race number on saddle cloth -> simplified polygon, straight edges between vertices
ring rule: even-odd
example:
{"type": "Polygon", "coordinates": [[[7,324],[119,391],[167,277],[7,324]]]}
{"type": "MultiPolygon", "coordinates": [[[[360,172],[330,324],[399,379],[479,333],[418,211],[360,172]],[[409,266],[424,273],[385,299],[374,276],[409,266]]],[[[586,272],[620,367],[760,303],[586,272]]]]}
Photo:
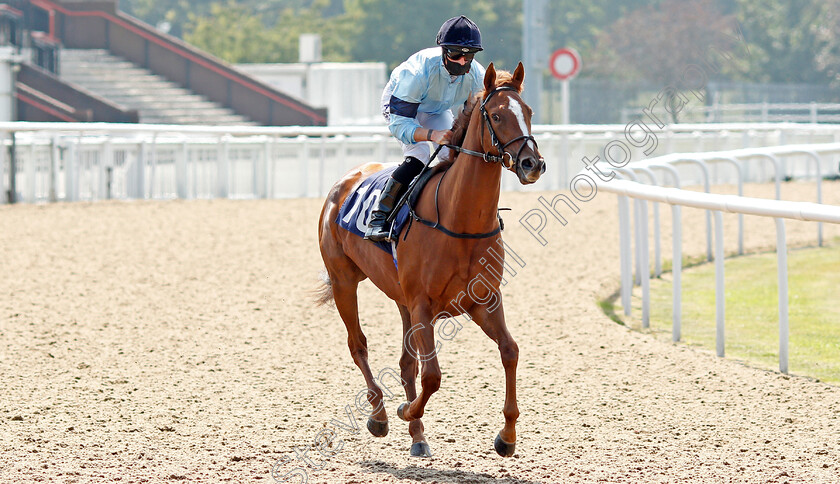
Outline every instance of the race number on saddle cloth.
{"type": "MultiPolygon", "coordinates": [[[[341,227],[363,238],[370,220],[370,213],[376,206],[381,192],[391,175],[398,166],[394,166],[380,171],[372,175],[365,180],[348,196],[339,210],[336,223],[341,227]]],[[[409,217],[409,207],[406,203],[401,208],[394,220],[392,235],[393,242],[384,241],[375,243],[376,246],[392,255],[396,267],[396,242],[401,231],[409,217]]]]}

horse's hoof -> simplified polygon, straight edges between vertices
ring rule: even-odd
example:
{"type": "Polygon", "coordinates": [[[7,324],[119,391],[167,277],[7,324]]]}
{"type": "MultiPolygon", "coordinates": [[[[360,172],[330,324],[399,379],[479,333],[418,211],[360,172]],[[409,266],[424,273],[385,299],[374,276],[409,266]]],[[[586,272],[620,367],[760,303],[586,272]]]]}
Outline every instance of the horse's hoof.
{"type": "Polygon", "coordinates": [[[515,451],[515,443],[508,443],[502,440],[503,439],[498,434],[494,442],[494,447],[496,451],[500,456],[505,457],[509,457],[513,455],[515,451]]]}
{"type": "Polygon", "coordinates": [[[388,434],[389,430],[388,421],[381,422],[374,419],[371,416],[367,422],[367,427],[371,434],[376,437],[384,437],[388,434]]]}
{"type": "Polygon", "coordinates": [[[400,404],[397,410],[397,414],[400,419],[406,421],[410,421],[405,417],[404,413],[407,408],[410,404],[409,402],[405,402],[405,403],[400,404]]]}
{"type": "Polygon", "coordinates": [[[430,457],[432,456],[429,445],[424,441],[413,443],[410,449],[410,455],[413,457],[430,457]]]}

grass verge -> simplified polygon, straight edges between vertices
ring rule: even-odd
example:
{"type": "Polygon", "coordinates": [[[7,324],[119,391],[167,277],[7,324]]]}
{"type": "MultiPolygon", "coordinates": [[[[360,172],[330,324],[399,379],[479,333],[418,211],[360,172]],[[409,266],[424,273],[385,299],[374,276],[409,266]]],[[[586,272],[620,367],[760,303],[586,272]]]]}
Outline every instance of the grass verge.
{"type": "MultiPolygon", "coordinates": [[[[827,248],[791,249],[788,253],[789,320],[790,329],[789,350],[789,373],[807,376],[840,385],[840,246],[827,248]]],[[[751,365],[778,371],[778,299],[776,253],[769,253],[727,259],[725,265],[725,351],[727,357],[742,360],[751,365]]],[[[696,345],[715,351],[715,283],[714,264],[702,264],[682,271],[682,341],[690,345],[696,345]]],[[[672,320],[672,281],[670,273],[651,281],[651,315],[649,332],[670,340],[672,320]]],[[[615,297],[598,302],[611,318],[637,330],[641,330],[641,288],[634,288],[632,316],[625,318],[615,297]]]]}

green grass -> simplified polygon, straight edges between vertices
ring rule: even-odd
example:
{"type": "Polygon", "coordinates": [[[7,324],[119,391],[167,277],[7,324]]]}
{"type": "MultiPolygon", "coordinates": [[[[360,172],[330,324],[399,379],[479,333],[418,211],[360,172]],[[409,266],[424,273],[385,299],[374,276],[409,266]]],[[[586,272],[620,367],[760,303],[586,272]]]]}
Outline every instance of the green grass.
{"type": "MultiPolygon", "coordinates": [[[[788,250],[789,319],[789,373],[811,377],[835,384],[840,383],[840,277],[840,247],[788,250]]],[[[729,258],[725,263],[725,357],[746,361],[750,365],[778,371],[778,302],[776,253],[729,258]]],[[[714,263],[707,263],[682,271],[682,342],[715,351],[715,284],[714,263]]],[[[672,320],[672,274],[664,274],[661,279],[651,279],[650,332],[670,340],[672,320]]],[[[624,324],[636,329],[641,329],[641,288],[634,288],[632,318],[625,318],[624,324]]],[[[619,304],[611,314],[624,316],[619,304]]],[[[602,308],[611,306],[614,299],[601,302],[602,308]]]]}

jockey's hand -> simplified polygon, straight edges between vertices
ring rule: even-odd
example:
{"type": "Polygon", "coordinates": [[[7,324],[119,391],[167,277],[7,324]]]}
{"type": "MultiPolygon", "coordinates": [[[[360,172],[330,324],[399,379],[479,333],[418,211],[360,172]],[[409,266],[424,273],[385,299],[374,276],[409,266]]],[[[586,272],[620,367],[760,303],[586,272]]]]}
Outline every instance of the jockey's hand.
{"type": "Polygon", "coordinates": [[[431,141],[437,144],[442,144],[449,143],[452,134],[452,130],[433,130],[430,141],[431,141]]]}

